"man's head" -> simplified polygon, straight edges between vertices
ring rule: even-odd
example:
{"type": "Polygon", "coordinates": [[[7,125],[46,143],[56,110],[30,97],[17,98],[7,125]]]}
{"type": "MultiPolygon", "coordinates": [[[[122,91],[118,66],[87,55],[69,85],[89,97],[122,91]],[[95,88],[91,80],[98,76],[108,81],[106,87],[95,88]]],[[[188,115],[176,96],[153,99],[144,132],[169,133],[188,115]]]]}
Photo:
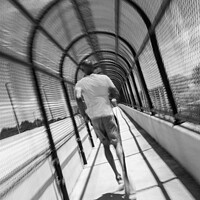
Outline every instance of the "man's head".
{"type": "Polygon", "coordinates": [[[95,68],[94,67],[94,66],[91,61],[87,60],[86,60],[82,62],[80,68],[86,75],[89,75],[93,73],[95,68]]]}

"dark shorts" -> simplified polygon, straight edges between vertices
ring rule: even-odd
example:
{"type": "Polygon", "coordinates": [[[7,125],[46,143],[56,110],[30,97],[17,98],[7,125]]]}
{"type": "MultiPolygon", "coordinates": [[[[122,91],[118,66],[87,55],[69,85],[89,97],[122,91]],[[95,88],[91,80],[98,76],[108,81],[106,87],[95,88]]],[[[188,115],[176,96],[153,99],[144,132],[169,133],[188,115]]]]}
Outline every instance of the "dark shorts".
{"type": "Polygon", "coordinates": [[[119,129],[117,124],[116,121],[115,117],[112,115],[108,116],[105,116],[92,119],[92,122],[95,133],[97,134],[100,140],[103,144],[107,144],[109,143],[113,144],[119,141],[120,140],[119,129]]]}

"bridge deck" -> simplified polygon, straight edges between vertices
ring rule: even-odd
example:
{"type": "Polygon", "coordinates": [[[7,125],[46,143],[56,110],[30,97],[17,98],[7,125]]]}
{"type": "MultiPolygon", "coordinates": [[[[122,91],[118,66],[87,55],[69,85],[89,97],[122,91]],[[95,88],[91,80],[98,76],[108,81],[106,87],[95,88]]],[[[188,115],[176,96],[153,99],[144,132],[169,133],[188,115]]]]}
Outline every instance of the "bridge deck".
{"type": "MultiPolygon", "coordinates": [[[[161,147],[141,128],[139,127],[124,114],[121,110],[117,109],[117,115],[120,122],[121,135],[123,143],[123,147],[125,152],[126,162],[130,181],[136,186],[137,194],[137,200],[189,200],[200,199],[200,190],[199,186],[189,174],[161,147]]],[[[80,199],[85,200],[105,200],[110,199],[117,200],[124,199],[124,191],[117,191],[119,186],[115,180],[114,174],[105,158],[104,153],[103,146],[98,143],[92,151],[88,163],[85,167],[70,197],[71,200],[76,200],[80,199]]],[[[116,155],[114,155],[118,169],[120,169],[116,155]]]]}

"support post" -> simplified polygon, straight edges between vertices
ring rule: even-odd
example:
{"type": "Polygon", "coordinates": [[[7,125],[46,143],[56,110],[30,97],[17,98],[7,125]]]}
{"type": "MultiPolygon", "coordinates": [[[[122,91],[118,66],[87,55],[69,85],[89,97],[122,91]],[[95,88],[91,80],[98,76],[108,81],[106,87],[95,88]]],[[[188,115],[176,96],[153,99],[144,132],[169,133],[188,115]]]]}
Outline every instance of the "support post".
{"type": "Polygon", "coordinates": [[[139,106],[141,111],[143,111],[142,106],[142,102],[140,97],[139,94],[137,86],[135,80],[132,69],[131,70],[130,75],[131,75],[133,86],[135,90],[136,95],[138,100],[139,106]]]}
{"type": "Polygon", "coordinates": [[[131,106],[135,108],[136,107],[136,103],[134,95],[132,91],[132,90],[131,86],[130,81],[127,76],[127,82],[130,93],[131,99],[132,104],[134,104],[131,106]]]}
{"type": "Polygon", "coordinates": [[[84,165],[88,163],[87,162],[86,158],[82,144],[79,133],[76,123],[73,113],[73,111],[72,107],[70,103],[70,100],[67,89],[65,85],[65,83],[66,82],[62,81],[62,86],[66,100],[66,101],[70,115],[71,120],[72,118],[73,127],[74,125],[74,130],[76,138],[76,140],[78,144],[79,149],[84,165]]]}
{"type": "Polygon", "coordinates": [[[12,99],[12,97],[10,93],[10,91],[8,85],[9,83],[10,85],[10,82],[6,82],[8,83],[5,83],[5,85],[9,99],[12,107],[13,112],[15,119],[17,125],[18,133],[20,133],[20,128],[19,123],[16,112],[14,106],[12,99]]]}
{"type": "MultiPolygon", "coordinates": [[[[57,182],[61,191],[61,193],[63,200],[69,200],[69,198],[66,187],[64,178],[63,176],[61,167],[60,162],[58,157],[57,152],[53,139],[51,131],[45,109],[43,100],[42,99],[41,93],[35,69],[32,68],[33,79],[35,83],[35,89],[38,99],[38,101],[43,118],[49,142],[51,153],[51,155],[52,163],[55,169],[56,174],[57,182]]],[[[30,59],[30,60],[32,64],[32,59],[30,59]]]]}
{"type": "Polygon", "coordinates": [[[86,124],[86,126],[88,133],[91,144],[92,148],[93,147],[95,146],[93,140],[91,132],[89,126],[88,122],[84,123],[86,124]]]}
{"type": "Polygon", "coordinates": [[[153,116],[155,114],[153,110],[153,105],[149,94],[145,80],[143,75],[139,61],[136,59],[135,61],[137,68],[140,79],[143,89],[144,92],[147,99],[147,100],[149,107],[150,110],[153,116]]]}
{"type": "Polygon", "coordinates": [[[176,121],[176,114],[178,113],[176,104],[174,98],[169,82],[167,75],[162,58],[160,52],[157,41],[156,37],[155,32],[152,32],[150,36],[150,39],[153,50],[157,64],[159,72],[160,73],[163,84],[166,90],[167,95],[170,105],[172,109],[172,112],[176,121]]]}

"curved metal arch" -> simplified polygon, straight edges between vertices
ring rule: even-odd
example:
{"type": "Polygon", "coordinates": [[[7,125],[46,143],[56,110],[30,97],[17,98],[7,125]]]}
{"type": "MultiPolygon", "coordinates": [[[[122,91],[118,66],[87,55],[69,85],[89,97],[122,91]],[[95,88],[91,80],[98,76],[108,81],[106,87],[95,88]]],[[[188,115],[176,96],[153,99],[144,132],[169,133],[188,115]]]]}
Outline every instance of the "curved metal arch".
{"type": "Polygon", "coordinates": [[[110,77],[112,79],[111,77],[114,77],[114,80],[116,77],[116,79],[120,84],[121,86],[121,83],[125,83],[123,81],[123,77],[122,76],[118,76],[115,74],[110,74],[109,78],[110,77]]]}
{"type": "Polygon", "coordinates": [[[120,79],[119,81],[118,78],[112,78],[110,77],[112,81],[118,90],[119,90],[121,83],[120,79]]]}
{"type": "MultiPolygon", "coordinates": [[[[120,82],[126,81],[124,77],[117,71],[114,71],[117,73],[112,74],[114,73],[110,73],[111,77],[112,75],[116,75],[121,78],[122,81],[120,82]]],[[[108,68],[105,70],[108,72],[112,72],[112,69],[108,68]]],[[[108,74],[108,76],[109,76],[109,75],[108,74]]]]}
{"type": "MultiPolygon", "coordinates": [[[[116,79],[119,83],[120,86],[122,82],[123,83],[124,83],[122,79],[120,79],[120,77],[116,75],[112,74],[109,76],[112,80],[113,77],[115,81],[116,79]]],[[[121,78],[122,78],[122,77],[121,76],[121,78]]]]}
{"type": "MultiPolygon", "coordinates": [[[[111,70],[109,69],[111,68],[109,67],[114,66],[113,69],[113,73],[115,72],[119,73],[122,72],[122,75],[125,75],[123,76],[125,80],[126,76],[127,78],[125,71],[123,69],[119,68],[121,66],[115,62],[111,60],[103,60],[99,62],[105,64],[109,65],[108,66],[108,69],[107,67],[106,66],[105,71],[107,71],[107,69],[111,70]]],[[[98,65],[99,63],[95,63],[94,66],[98,65]]]]}
{"type": "MultiPolygon", "coordinates": [[[[36,34],[39,28],[40,29],[41,29],[40,25],[50,11],[57,5],[64,0],[55,0],[53,1],[48,3],[38,16],[39,16],[37,20],[37,24],[34,25],[30,35],[29,46],[29,55],[33,62],[33,48],[36,34]]],[[[61,51],[65,52],[65,48],[64,50],[59,43],[52,37],[42,28],[42,29],[45,33],[50,39],[61,51]]],[[[70,55],[66,54],[65,53],[65,57],[67,55],[72,61],[73,62],[78,66],[78,64],[70,55]]],[[[61,70],[60,75],[61,78],[63,78],[62,73],[62,69],[59,70],[61,70]]],[[[61,59],[62,61],[62,57],[61,55],[61,59]]]]}
{"type": "MultiPolygon", "coordinates": [[[[112,65],[110,66],[115,66],[118,68],[114,68],[113,71],[114,73],[116,69],[117,70],[123,72],[125,78],[126,76],[127,78],[125,70],[122,68],[121,69],[121,65],[117,63],[113,60],[111,59],[106,59],[99,62],[102,63],[108,64],[109,66],[112,65]]],[[[98,65],[100,63],[95,63],[94,65],[98,65]]],[[[107,69],[106,67],[105,71],[107,69]]]]}
{"type": "MultiPolygon", "coordinates": [[[[129,0],[123,0],[126,2],[130,4],[139,14],[146,25],[147,27],[147,29],[151,27],[151,22],[148,17],[145,13],[136,3],[129,0]]],[[[40,16],[37,21],[38,25],[40,24],[51,9],[63,0],[57,0],[53,1],[48,4],[47,5],[43,11],[40,15],[40,16]]],[[[63,71],[62,67],[64,62],[64,58],[63,57],[67,56],[66,55],[71,58],[73,62],[74,61],[69,54],[68,56],[67,54],[70,45],[69,44],[67,50],[66,48],[64,54],[61,58],[60,65],[60,76],[63,77],[62,75],[63,71]]],[[[131,51],[134,57],[136,55],[135,51],[131,45],[125,39],[120,36],[117,37],[124,42],[128,47],[131,51]]],[[[36,25],[32,35],[32,45],[34,40],[35,37],[34,37],[39,26],[37,26],[36,25]]],[[[76,38],[71,44],[75,43],[80,39],[83,37],[86,37],[86,34],[84,34],[76,38]]],[[[109,33],[107,32],[106,34],[109,34],[115,37],[116,37],[116,34],[114,33],[109,33]]],[[[97,32],[88,32],[89,34],[93,33],[98,34],[96,33],[100,34],[100,31],[95,31],[97,32]]],[[[105,34],[105,32],[102,31],[101,33],[103,34],[103,33],[105,34]]],[[[78,65],[76,62],[75,63],[78,67],[78,65]]],[[[32,49],[31,50],[32,52],[32,49]]]]}
{"type": "Polygon", "coordinates": [[[124,2],[126,2],[134,8],[138,13],[144,22],[148,30],[150,28],[152,24],[149,18],[143,10],[138,4],[133,1],[129,0],[124,0],[124,2]]]}
{"type": "MultiPolygon", "coordinates": [[[[48,3],[42,10],[38,15],[39,17],[37,19],[37,23],[38,24],[34,25],[34,28],[30,35],[31,35],[30,40],[32,43],[33,44],[37,30],[40,28],[39,26],[46,16],[51,10],[52,8],[53,10],[54,6],[64,0],[55,0],[53,1],[48,3]]],[[[63,49],[59,47],[62,51],[63,49]]]]}
{"type": "MultiPolygon", "coordinates": [[[[83,61],[84,60],[88,58],[94,54],[94,52],[91,53],[87,55],[81,60],[79,65],[77,69],[76,70],[75,77],[74,78],[76,84],[77,81],[78,72],[80,69],[80,65],[83,61]]],[[[117,54],[118,56],[122,58],[124,60],[128,67],[131,67],[129,63],[124,57],[119,54],[117,54]]],[[[117,53],[113,52],[115,51],[105,50],[100,50],[100,52],[105,52],[115,54],[117,53]]],[[[121,64],[120,66],[122,67],[121,64]]],[[[97,52],[99,52],[98,50],[97,52]]],[[[127,74],[129,74],[128,72],[127,74]]]]}
{"type": "MultiPolygon", "coordinates": [[[[128,0],[123,0],[126,2],[134,8],[138,13],[144,22],[147,27],[148,31],[152,25],[152,24],[148,17],[145,13],[135,2],[128,0]]],[[[37,24],[35,27],[34,25],[35,29],[32,33],[33,33],[31,38],[33,39],[32,42],[34,41],[36,31],[39,27],[39,25],[44,18],[47,13],[58,3],[62,1],[63,0],[56,0],[51,2],[45,7],[47,7],[41,14],[38,21],[37,20],[37,24]]],[[[65,55],[61,56],[60,67],[59,65],[60,72],[60,76],[63,77],[63,67],[64,59],[66,56],[67,55],[78,67],[78,65],[74,59],[69,55],[68,56],[64,50],[64,54],[65,55]]],[[[158,51],[154,51],[156,50],[153,48],[153,52],[157,62],[160,62],[159,59],[156,58],[161,57],[160,52],[157,48],[158,51]]],[[[63,51],[62,47],[56,42],[54,38],[47,34],[52,41],[63,51]]],[[[157,42],[157,40],[154,36],[153,40],[157,42]]],[[[175,112],[174,113],[178,112],[177,111],[176,108],[174,108],[175,112]]],[[[134,56],[134,59],[136,62],[135,58],[138,55],[134,56]]],[[[148,97],[148,94],[145,90],[145,92],[148,97]]],[[[152,39],[150,35],[150,37],[152,43],[152,39]]],[[[151,99],[149,98],[148,98],[149,100],[151,99]]],[[[152,104],[151,101],[150,104],[152,104]]],[[[152,107],[152,105],[149,106],[152,107]]],[[[137,66],[137,61],[136,64],[137,66]]],[[[167,92],[168,93],[171,91],[167,92]]],[[[172,107],[174,107],[173,105],[172,107]]],[[[33,43],[32,44],[33,46],[33,43]]]]}
{"type": "MultiPolygon", "coordinates": [[[[83,34],[79,36],[71,42],[68,46],[69,47],[66,47],[65,51],[62,56],[60,62],[59,67],[60,71],[60,75],[62,76],[63,70],[63,65],[65,58],[67,55],[68,51],[72,48],[74,44],[83,38],[86,37],[86,34],[83,34]]],[[[127,40],[120,36],[118,36],[118,37],[130,50],[133,55],[133,59],[136,54],[135,50],[134,49],[127,40]]],[[[111,32],[105,31],[89,31],[88,34],[104,34],[109,35],[115,37],[116,37],[116,34],[111,32]]],[[[80,67],[78,65],[77,71],[76,69],[75,79],[75,83],[77,82],[77,78],[76,78],[80,67]]],[[[131,70],[131,66],[129,64],[129,70],[131,70]]],[[[81,63],[83,59],[82,59],[80,63],[81,63]]],[[[93,52],[92,52],[93,54],[95,53],[93,52]]]]}
{"type": "MultiPolygon", "coordinates": [[[[131,69],[131,66],[129,62],[128,62],[126,58],[124,58],[121,54],[117,53],[117,55],[125,62],[129,69],[130,67],[131,69]]],[[[109,50],[101,50],[99,51],[103,53],[107,53],[114,54],[115,56],[116,52],[115,51],[109,50]]],[[[85,56],[81,59],[80,64],[86,59],[93,55],[94,53],[93,52],[85,56]]],[[[129,70],[127,70],[127,71],[129,75],[129,70]]]]}
{"type": "MultiPolygon", "coordinates": [[[[128,3],[130,4],[128,5],[131,5],[138,13],[144,22],[147,28],[147,30],[149,30],[152,24],[150,20],[146,14],[139,5],[138,6],[135,2],[128,0],[123,0],[128,3]]],[[[79,40],[82,39],[82,38],[87,36],[88,35],[84,34],[78,37],[72,42],[71,43],[66,49],[66,51],[63,56],[62,61],[60,68],[64,67],[63,66],[64,60],[66,56],[66,54],[72,46],[73,45],[79,40]]],[[[133,55],[133,59],[136,55],[136,52],[135,51],[132,47],[131,49],[131,51],[133,55]]],[[[115,33],[111,33],[109,34],[114,35],[115,38],[116,36],[116,34],[115,33]]],[[[94,31],[92,32],[88,32],[88,34],[96,33],[94,31]]],[[[121,40],[122,37],[119,35],[118,34],[118,38],[121,40]]],[[[132,46],[127,42],[126,44],[129,44],[128,47],[132,46]]],[[[59,71],[63,71],[62,69],[59,71]]],[[[154,54],[155,56],[155,51],[154,54]]],[[[103,31],[102,32],[103,34],[103,31]]]]}
{"type": "MultiPolygon", "coordinates": [[[[136,104],[135,98],[133,93],[132,90],[131,84],[130,81],[127,76],[124,76],[123,75],[124,80],[128,85],[128,86],[130,93],[131,101],[133,101],[133,106],[137,105],[136,104]]],[[[120,66],[119,64],[113,61],[108,61],[110,60],[106,61],[105,61],[109,67],[105,69],[105,72],[109,71],[113,71],[111,66],[111,69],[109,65],[114,66],[112,65],[116,66],[120,66]]],[[[116,73],[117,72],[119,74],[121,70],[117,67],[113,73],[111,73],[111,75],[116,73]]],[[[123,70],[124,74],[125,75],[125,73],[123,70]]]]}
{"type": "MultiPolygon", "coordinates": [[[[121,76],[115,76],[117,75],[112,73],[108,76],[112,79],[113,82],[117,82],[116,88],[117,87],[119,91],[123,88],[120,86],[128,87],[126,86],[125,82],[127,81],[123,81],[123,77],[121,76]]],[[[127,92],[127,87],[126,89],[127,92]]],[[[130,98],[129,100],[131,101],[130,98]]],[[[128,96],[127,98],[129,98],[128,96]]],[[[134,99],[133,100],[134,102],[134,99]]]]}
{"type": "MultiPolygon", "coordinates": [[[[117,81],[119,85],[119,89],[118,87],[119,91],[123,88],[121,87],[122,85],[125,89],[128,95],[127,84],[126,86],[126,81],[123,82],[123,80],[120,80],[119,77],[113,74],[110,74],[109,78],[110,77],[112,79],[114,79],[113,82],[117,81]]],[[[127,96],[128,100],[128,102],[129,100],[131,104],[131,100],[129,96],[127,96]]],[[[133,97],[133,102],[135,102],[135,100],[133,97]]]]}
{"type": "MultiPolygon", "coordinates": [[[[73,45],[83,38],[86,37],[86,34],[82,34],[78,36],[73,40],[71,42],[65,50],[66,54],[73,46],[73,45]]],[[[117,37],[130,49],[130,50],[135,57],[136,53],[134,49],[134,46],[133,48],[131,44],[130,46],[130,44],[124,37],[120,36],[117,37]]],[[[116,34],[112,32],[106,31],[88,31],[88,34],[97,34],[108,35],[114,37],[116,37],[116,34]]]]}
{"type": "MultiPolygon", "coordinates": [[[[37,16],[39,16],[34,25],[32,28],[32,31],[30,35],[29,42],[29,47],[28,52],[29,50],[29,59],[30,63],[34,63],[33,55],[33,51],[34,43],[37,33],[38,29],[40,28],[51,41],[52,42],[62,51],[64,51],[64,50],[58,42],[42,27],[40,27],[40,25],[42,21],[51,9],[63,0],[54,0],[46,5],[42,12],[37,16]]],[[[66,103],[68,108],[74,129],[81,156],[85,165],[87,162],[83,148],[80,138],[79,133],[76,122],[74,117],[73,112],[67,91],[67,90],[64,79],[61,72],[60,75],[61,79],[62,77],[62,85],[64,93],[66,99],[66,103]]],[[[65,183],[63,180],[59,182],[63,195],[64,198],[69,199],[65,183]]],[[[42,102],[39,85],[38,82],[36,73],[33,70],[33,75],[34,77],[38,95],[41,102],[42,102]]],[[[58,168],[61,166],[56,163],[58,162],[54,162],[56,171],[58,171],[58,176],[61,176],[61,180],[63,179],[62,170],[58,168]]],[[[69,55],[67,56],[77,65],[78,65],[74,59],[69,55]]],[[[55,160],[57,160],[56,156],[57,156],[56,152],[52,151],[54,155],[53,156],[55,160]]],[[[46,114],[44,109],[42,109],[42,110],[46,120],[47,119],[46,114]]],[[[47,132],[49,136],[50,129],[51,128],[47,127],[47,132]]]]}
{"type": "MultiPolygon", "coordinates": [[[[123,0],[125,1],[131,5],[138,13],[144,22],[147,28],[147,31],[151,26],[152,24],[150,20],[143,10],[139,7],[136,3],[129,0],[123,0]]],[[[60,69],[60,73],[63,73],[63,64],[68,51],[77,41],[84,37],[86,37],[86,34],[81,34],[83,35],[78,36],[66,49],[62,57],[61,56],[60,69]]],[[[136,53],[135,51],[128,41],[127,42],[124,38],[119,35],[118,34],[118,38],[121,40],[123,38],[123,42],[126,41],[125,44],[127,45],[128,43],[128,47],[131,51],[133,55],[133,59],[135,60],[136,53]]],[[[76,69],[75,80],[75,84],[77,81],[77,75],[80,67],[78,65],[77,71],[76,69]]],[[[101,34],[99,33],[101,32],[94,31],[96,32],[92,31],[94,32],[88,32],[88,34],[97,33],[101,34]]],[[[116,34],[111,32],[109,34],[115,37],[116,37],[116,34]]],[[[103,30],[101,33],[102,34],[106,34],[103,30]]],[[[151,99],[149,98],[148,98],[149,100],[151,99]]],[[[155,56],[155,51],[154,54],[155,56]]],[[[131,71],[131,66],[130,69],[131,71]]],[[[106,33],[108,34],[108,32],[106,33]]],[[[148,97],[148,94],[147,95],[148,97]]]]}
{"type": "MultiPolygon", "coordinates": [[[[114,78],[113,80],[118,82],[120,86],[122,82],[121,80],[118,76],[112,75],[109,77],[112,79],[111,77],[115,77],[114,78]]],[[[120,88],[120,87],[119,86],[119,88],[120,88]]]]}
{"type": "MultiPolygon", "coordinates": [[[[128,77],[126,76],[125,75],[124,80],[128,85],[128,86],[130,93],[130,99],[132,103],[133,101],[133,106],[136,107],[136,102],[135,97],[133,93],[130,81],[128,77]]],[[[110,61],[107,61],[109,65],[113,66],[111,65],[119,66],[120,66],[120,65],[113,61],[109,62],[110,61]]],[[[109,71],[112,71],[110,69],[111,68],[106,68],[105,71],[107,71],[107,69],[109,69],[109,71]]],[[[119,69],[118,67],[117,69],[119,69]]],[[[118,71],[117,72],[118,74],[118,71]]]]}
{"type": "MultiPolygon", "coordinates": [[[[152,24],[150,20],[146,14],[143,10],[138,4],[133,1],[129,0],[124,0],[124,2],[126,2],[137,11],[140,16],[144,22],[147,28],[147,30],[150,29],[150,28],[152,24]]],[[[86,34],[83,34],[79,36],[66,47],[66,52],[70,51],[69,50],[76,42],[84,37],[86,37],[86,34]]],[[[115,37],[116,37],[116,34],[111,32],[103,31],[89,31],[88,34],[109,34],[115,37]]],[[[135,57],[136,53],[135,50],[133,48],[124,38],[119,35],[118,34],[118,38],[124,42],[125,40],[126,42],[124,43],[129,45],[128,46],[131,50],[131,51],[135,57]],[[121,39],[123,38],[123,40],[121,39]]]]}

